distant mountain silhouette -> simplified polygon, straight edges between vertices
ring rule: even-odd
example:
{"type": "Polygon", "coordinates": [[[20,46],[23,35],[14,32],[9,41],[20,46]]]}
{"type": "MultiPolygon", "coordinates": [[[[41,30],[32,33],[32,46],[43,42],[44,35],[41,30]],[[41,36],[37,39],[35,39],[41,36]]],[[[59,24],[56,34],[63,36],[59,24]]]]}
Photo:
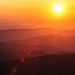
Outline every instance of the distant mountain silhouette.
{"type": "Polygon", "coordinates": [[[74,30],[70,31],[72,30],[66,30],[60,31],[55,29],[49,28],[40,28],[38,29],[21,29],[5,30],[0,30],[0,61],[2,61],[16,59],[23,57],[28,58],[42,55],[51,54],[60,54],[71,53],[75,53],[75,35],[71,35],[71,33],[74,33],[74,30]],[[66,33],[68,35],[65,35],[66,33]],[[63,34],[64,32],[65,34],[63,34]]]}
{"type": "Polygon", "coordinates": [[[48,29],[19,29],[5,30],[0,30],[0,41],[10,41],[19,40],[23,40],[33,37],[42,35],[46,35],[49,34],[54,33],[54,30],[50,28],[48,29]]]}
{"type": "Polygon", "coordinates": [[[39,28],[37,29],[18,29],[4,30],[0,30],[0,42],[9,41],[22,40],[23,40],[33,37],[40,36],[44,35],[53,34],[65,35],[66,37],[66,35],[70,36],[71,35],[75,35],[75,30],[60,30],[49,28],[39,28]]]}
{"type": "Polygon", "coordinates": [[[13,59],[17,59],[24,56],[24,57],[29,58],[27,57],[33,57],[41,55],[50,54],[60,54],[71,53],[75,53],[75,36],[63,36],[65,37],[58,35],[54,35],[56,34],[52,35],[54,34],[50,35],[49,35],[34,37],[26,40],[16,41],[9,41],[11,42],[0,43],[0,55],[1,59],[0,60],[6,60],[13,59]],[[24,50],[30,54],[29,56],[25,53],[24,54],[24,50]]]}
{"type": "Polygon", "coordinates": [[[41,45],[50,46],[54,46],[58,47],[62,49],[64,49],[70,51],[68,50],[73,51],[75,50],[75,36],[63,36],[52,34],[53,35],[48,35],[35,37],[28,39],[24,41],[25,40],[21,41],[17,41],[17,43],[23,43],[29,45],[41,45]]]}

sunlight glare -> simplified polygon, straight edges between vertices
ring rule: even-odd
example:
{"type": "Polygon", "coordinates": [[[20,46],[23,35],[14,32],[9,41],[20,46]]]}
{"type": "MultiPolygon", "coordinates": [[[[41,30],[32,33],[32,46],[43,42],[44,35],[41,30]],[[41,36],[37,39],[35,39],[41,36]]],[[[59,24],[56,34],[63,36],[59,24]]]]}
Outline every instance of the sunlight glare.
{"type": "Polygon", "coordinates": [[[57,13],[62,12],[62,6],[58,5],[60,6],[56,6],[55,10],[57,11],[55,12],[59,12],[57,13]]]}

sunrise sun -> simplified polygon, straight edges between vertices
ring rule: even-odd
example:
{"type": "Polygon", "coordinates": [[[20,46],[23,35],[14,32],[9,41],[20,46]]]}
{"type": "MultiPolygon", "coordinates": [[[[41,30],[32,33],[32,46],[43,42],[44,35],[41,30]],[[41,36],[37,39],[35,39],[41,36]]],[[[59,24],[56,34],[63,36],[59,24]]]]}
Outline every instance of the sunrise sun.
{"type": "Polygon", "coordinates": [[[55,7],[55,11],[59,13],[62,12],[63,9],[61,5],[59,5],[55,7]]]}
{"type": "Polygon", "coordinates": [[[51,11],[54,17],[55,18],[61,18],[65,16],[67,8],[66,10],[66,4],[62,2],[59,3],[53,3],[51,7],[51,11]],[[59,16],[60,17],[58,17],[58,16],[59,16]]]}

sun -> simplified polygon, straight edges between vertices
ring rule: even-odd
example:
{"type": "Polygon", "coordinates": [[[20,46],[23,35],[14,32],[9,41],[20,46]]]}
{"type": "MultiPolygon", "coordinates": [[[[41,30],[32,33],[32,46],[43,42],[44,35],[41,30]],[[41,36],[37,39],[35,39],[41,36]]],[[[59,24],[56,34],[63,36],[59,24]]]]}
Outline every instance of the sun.
{"type": "Polygon", "coordinates": [[[59,5],[55,7],[55,11],[59,13],[62,12],[63,9],[61,5],[59,5]]]}
{"type": "Polygon", "coordinates": [[[62,17],[66,16],[67,11],[65,10],[67,10],[66,5],[64,2],[59,2],[57,3],[52,3],[51,7],[50,5],[51,8],[49,8],[50,12],[49,14],[53,14],[51,16],[55,18],[64,18],[62,17]]]}

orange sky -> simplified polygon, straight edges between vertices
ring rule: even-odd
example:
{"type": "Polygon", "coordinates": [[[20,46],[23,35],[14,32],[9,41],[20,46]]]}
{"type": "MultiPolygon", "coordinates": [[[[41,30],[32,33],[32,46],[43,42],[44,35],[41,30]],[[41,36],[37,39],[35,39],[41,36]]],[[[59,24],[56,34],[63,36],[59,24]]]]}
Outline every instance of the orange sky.
{"type": "Polygon", "coordinates": [[[0,0],[0,29],[5,29],[20,28],[35,28],[39,27],[37,28],[44,27],[50,27],[62,29],[75,29],[75,18],[74,20],[75,16],[75,1],[73,0],[50,0],[52,1],[48,0],[0,0]],[[56,15],[58,14],[54,11],[53,11],[55,7],[54,7],[57,3],[63,6],[63,11],[64,13],[60,15],[61,14],[56,15]]]}

